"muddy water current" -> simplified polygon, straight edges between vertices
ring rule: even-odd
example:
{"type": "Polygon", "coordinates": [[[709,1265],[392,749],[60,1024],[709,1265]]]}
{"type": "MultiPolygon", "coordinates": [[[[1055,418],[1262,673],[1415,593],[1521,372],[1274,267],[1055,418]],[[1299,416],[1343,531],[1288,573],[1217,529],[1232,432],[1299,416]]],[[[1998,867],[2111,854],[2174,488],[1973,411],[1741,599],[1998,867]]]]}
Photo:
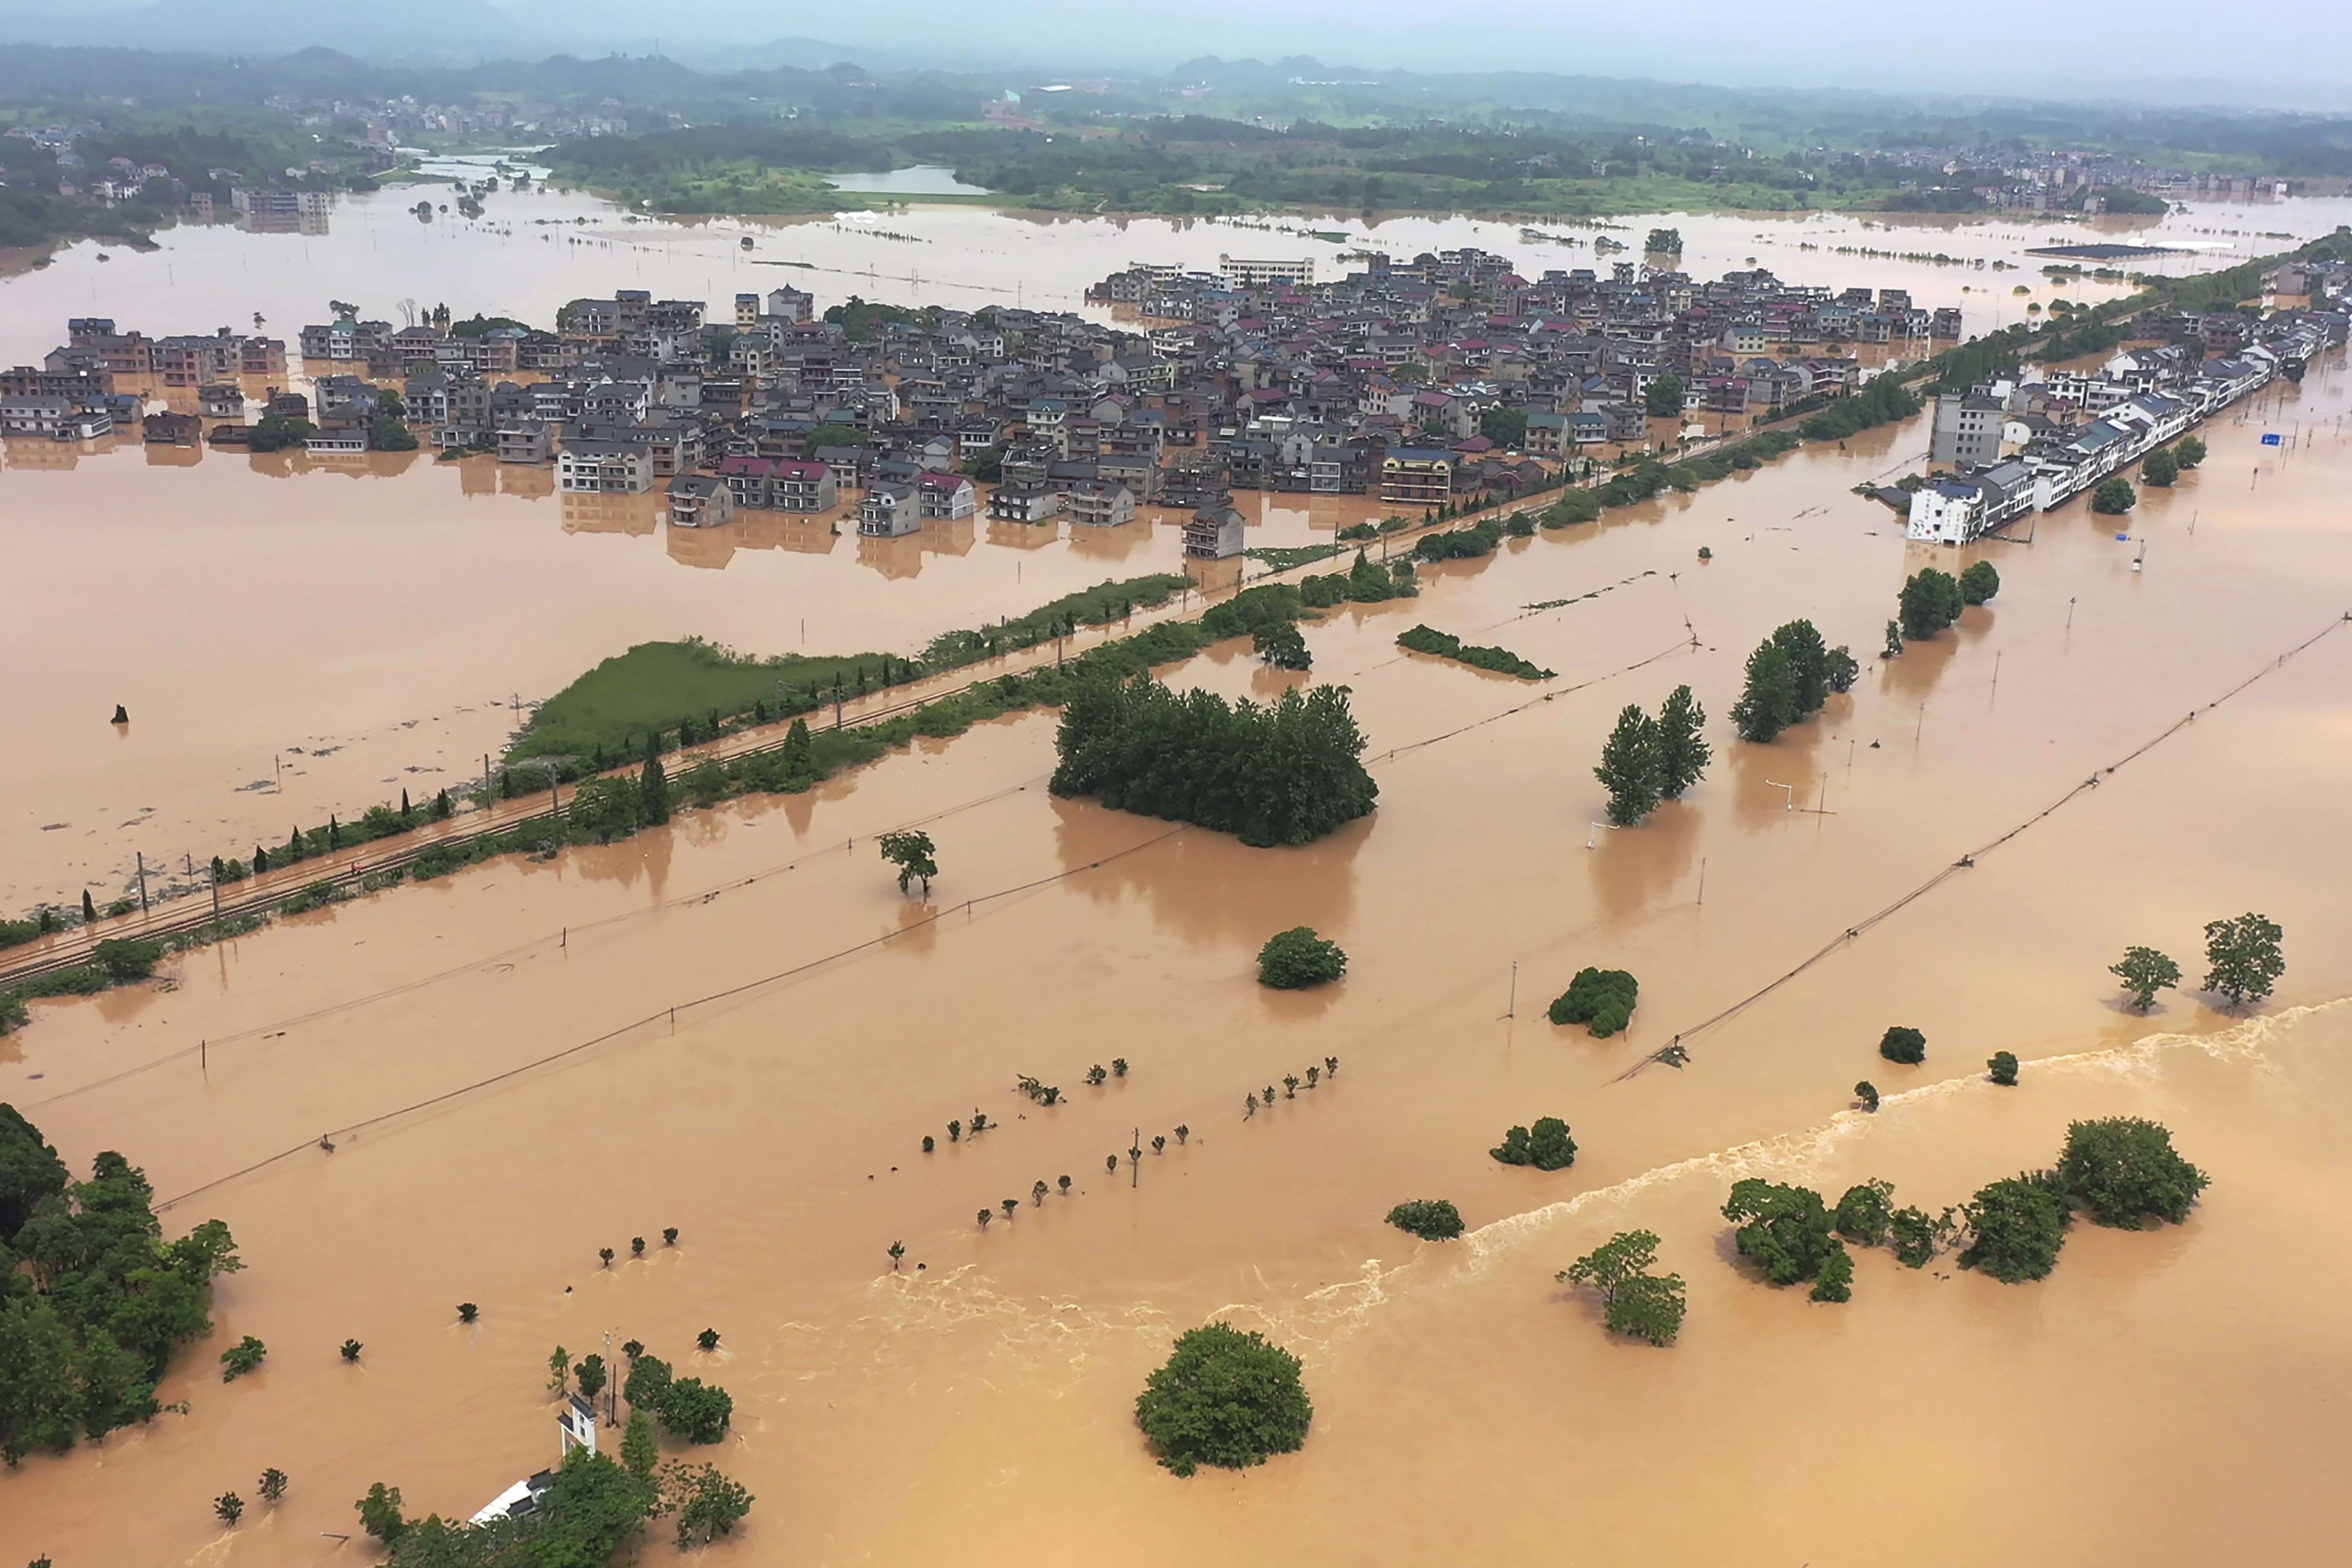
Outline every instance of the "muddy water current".
{"type": "MultiPolygon", "coordinates": [[[[1318,680],[1349,684],[1382,793],[1380,812],[1307,850],[1276,852],[1048,795],[1052,718],[1010,718],[795,796],[684,815],[666,832],[369,897],[176,962],[168,984],[37,1006],[33,1028],[0,1046],[0,1088],[79,1165],[114,1147],[145,1165],[176,1228],[218,1215],[247,1259],[163,1393],[190,1411],[0,1477],[0,1553],[79,1563],[362,1562],[350,1503],[381,1479],[420,1512],[467,1513],[557,1453],[545,1358],[635,1340],[734,1393],[736,1426],[713,1458],[760,1500],[716,1563],[1346,1562],[1408,1564],[1541,1551],[1594,1563],[2325,1561],[2344,1533],[2347,1248],[2330,1220],[2351,1194],[2352,850],[2341,826],[2352,717],[2347,371],[2334,363],[2210,429],[2208,464],[2118,523],[2072,510],[1961,555],[1906,544],[1896,520],[1847,490],[1919,462],[1918,422],[1425,574],[1418,601],[1345,609],[1307,628],[1318,680]],[[1931,1211],[2053,1155],[2070,1118],[2131,1113],[2164,1120],[2214,1184],[2189,1224],[2140,1235],[2077,1227],[2053,1278],[2024,1288],[1864,1254],[1853,1304],[1820,1307],[1742,1275],[1716,1207],[1742,1173],[1843,1186],[1875,1173],[1931,1211]],[[1304,1357],[1317,1421],[1305,1450],[1244,1474],[1172,1479],[1140,1447],[1131,1399],[1173,1333],[1216,1314],[1266,1330],[1304,1357]],[[2104,967],[2134,942],[2195,962],[2203,921],[2252,908],[2284,924],[2290,968],[2264,1017],[2227,1018],[2177,993],[2146,1018],[2120,1007],[2104,967]],[[1637,830],[1607,831],[1590,767],[1616,710],[1690,683],[1714,719],[1709,777],[1637,830]],[[1725,722],[1748,648],[1797,615],[1867,659],[1856,690],[1769,747],[1737,743],[1725,722]],[[1613,1231],[1643,1226],[1690,1287],[1688,1327],[1671,1351],[1613,1343],[1552,1273],[1613,1231]],[[1905,572],[1983,554],[2002,592],[1937,642],[1870,661],[1905,572]],[[1349,979],[1303,996],[1259,989],[1250,957],[1271,931],[1307,922],[1349,950],[1349,979]],[[1628,1036],[1599,1042],[1541,1016],[1584,963],[1633,970],[1643,1005],[1628,1036]],[[1535,686],[1400,652],[1392,637],[1420,620],[1559,671],[1535,686]],[[1583,1151],[1565,1173],[1503,1168],[1485,1154],[1507,1125],[1565,1116],[1583,1151]],[[901,898],[869,840],[919,821],[940,845],[930,900],[901,898]],[[1473,1234],[1423,1245],[1380,1223],[1398,1200],[1454,1199],[1473,1234]],[[220,1531],[209,1500],[275,1464],[293,1477],[285,1502],[220,1531]],[[269,1343],[266,1367],[226,1387],[205,1368],[242,1333],[269,1343]],[[1872,1045],[1897,1021],[1928,1035],[1925,1067],[1885,1064],[1872,1045]],[[1282,1099],[1282,1079],[1336,1056],[1337,1078],[1282,1099]],[[1995,1049],[2025,1060],[2016,1089],[1983,1080],[1995,1049]],[[1065,1090],[1050,1110],[1013,1092],[1024,1072],[1065,1090]],[[1875,1118],[1849,1109],[1862,1077],[1887,1095],[1875,1118]],[[1690,1065],[1642,1068],[1679,1034],[1690,1065]],[[950,1144],[977,1108],[998,1127],[950,1144]]],[[[393,572],[327,550],[349,592],[213,605],[170,678],[194,691],[216,640],[222,618],[375,627],[381,668],[446,658],[409,691],[490,707],[466,651],[577,635],[554,668],[606,652],[562,589],[499,600],[468,584],[457,523],[419,514],[401,526],[438,530],[404,623],[377,598],[393,572]]],[[[1229,646],[1169,673],[1175,681],[1265,696],[1282,682],[1229,646]]],[[[757,574],[610,575],[608,604],[757,574]]],[[[273,558],[304,561],[334,518],[272,517],[273,558]]],[[[299,638],[275,650],[284,682],[313,679],[299,638]]],[[[394,499],[444,474],[331,489],[394,499]]],[[[96,617],[88,640],[153,635],[96,617]]]]}

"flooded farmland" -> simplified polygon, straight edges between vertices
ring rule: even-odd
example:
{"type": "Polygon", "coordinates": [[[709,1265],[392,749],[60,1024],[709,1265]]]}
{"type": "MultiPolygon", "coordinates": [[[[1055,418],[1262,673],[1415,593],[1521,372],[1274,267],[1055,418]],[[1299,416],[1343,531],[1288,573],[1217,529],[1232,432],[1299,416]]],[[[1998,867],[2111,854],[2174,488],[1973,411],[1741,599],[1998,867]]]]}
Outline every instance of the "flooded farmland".
{"type": "MultiPolygon", "coordinates": [[[[114,1147],[147,1168],[173,1228],[221,1216],[247,1260],[163,1394],[190,1411],[0,1476],[0,1552],[80,1563],[362,1561],[351,1500],[383,1479],[419,1511],[467,1514],[556,1452],[545,1357],[636,1340],[737,1397],[724,1463],[760,1507],[712,1563],[1353,1562],[1402,1564],[1539,1550],[1583,1561],[1916,1563],[2317,1561],[2343,1533],[2346,1247],[2325,1218],[2352,1187],[2341,1128],[2352,1107],[2352,849],[2338,822],[2352,733],[2348,374],[2338,359],[2210,426],[2207,464],[2116,526],[2074,507],[1960,554],[1916,545],[1851,487],[1919,465],[1920,421],[1424,574],[1419,600],[1344,608],[1305,628],[1318,679],[1350,686],[1381,809],[1308,849],[1279,852],[1049,795],[1053,717],[1005,719],[795,795],[683,815],[667,830],[357,900],[175,962],[173,985],[51,1004],[0,1047],[0,1089],[79,1165],[114,1147]],[[1740,1174],[1843,1186],[1878,1174],[1931,1212],[2053,1155],[2070,1118],[2158,1118],[2214,1182],[2189,1224],[2138,1234],[2077,1226],[2053,1277],[2024,1288],[1864,1253],[1853,1304],[1820,1307],[1736,1270],[1719,1204],[1740,1174]],[[1267,1331],[1303,1357],[1317,1418],[1306,1448],[1255,1470],[1177,1481],[1149,1460],[1131,1401],[1173,1333],[1215,1315],[1267,1331]],[[2179,994],[2145,1018],[2121,1008],[2105,968],[2127,942],[2193,956],[2203,921],[2252,908],[2285,927],[2289,972],[2266,1017],[2221,1017],[2179,994]],[[1605,830],[1591,763],[1614,713],[1689,683],[1715,719],[1710,776],[1638,829],[1605,830]],[[1724,721],[1756,640],[1801,615],[1865,660],[1856,689],[1769,747],[1735,742],[1724,721]],[[1690,1285],[1690,1322],[1672,1351],[1614,1343],[1553,1273],[1613,1231],[1643,1226],[1690,1285]],[[1983,556],[2002,573],[2000,596],[1896,660],[1871,659],[1906,572],[1983,556]],[[1643,1004],[1628,1036],[1599,1042],[1541,1014],[1584,964],[1635,971],[1643,1004]],[[1303,922],[1348,949],[1349,978],[1303,996],[1255,984],[1256,946],[1303,922]],[[1393,636],[1419,620],[1558,670],[1537,686],[1400,653],[1393,636]],[[1505,1168],[1485,1153],[1507,1125],[1563,1116],[1582,1151],[1564,1173],[1505,1168]],[[940,845],[931,901],[902,898],[870,839],[920,820],[940,845]],[[230,1535],[207,1503],[269,1464],[294,1477],[285,1502],[230,1535]],[[1380,1223],[1391,1203],[1439,1195],[1462,1205],[1465,1240],[1419,1244],[1380,1223]],[[273,1347],[263,1371],[222,1386],[212,1356],[245,1332],[273,1347]],[[1244,1097],[1333,1057],[1338,1075],[1245,1118],[1244,1097]],[[1929,1037],[1924,1067],[1892,1068],[1872,1046],[1896,1021],[1929,1037]],[[997,1130],[920,1152],[976,1108],[997,1130]],[[1016,1073],[1065,1087],[1050,1110],[1015,1093],[1016,1073]],[[1984,1081],[1998,1049],[2025,1062],[2014,1090],[1984,1081]],[[1875,1118],[1849,1108],[1861,1076],[1888,1097],[1875,1118]],[[1117,1055],[1132,1071],[1097,1089],[1082,1074],[1117,1055]],[[1681,1036],[1686,1068],[1641,1065],[1681,1036]]],[[[305,819],[427,763],[462,774],[530,697],[631,641],[692,631],[760,650],[898,645],[1174,558],[1165,526],[1108,563],[1083,539],[926,552],[900,576],[831,548],[733,546],[721,570],[681,570],[658,525],[568,530],[559,507],[421,462],[404,474],[259,476],[241,459],[165,472],[126,452],[57,472],[0,469],[7,550],[39,589],[5,635],[49,677],[9,709],[58,752],[8,763],[5,879],[28,880],[16,808],[230,814],[205,791],[261,779],[281,736],[360,737],[287,788],[305,819]],[[73,724],[125,700],[132,731],[73,724]]],[[[1262,697],[1286,681],[1227,644],[1168,678],[1262,697]]],[[[1268,542],[1302,542],[1335,519],[1267,512],[1268,542]]],[[[1839,258],[1781,270],[1847,281],[1839,258]]]]}

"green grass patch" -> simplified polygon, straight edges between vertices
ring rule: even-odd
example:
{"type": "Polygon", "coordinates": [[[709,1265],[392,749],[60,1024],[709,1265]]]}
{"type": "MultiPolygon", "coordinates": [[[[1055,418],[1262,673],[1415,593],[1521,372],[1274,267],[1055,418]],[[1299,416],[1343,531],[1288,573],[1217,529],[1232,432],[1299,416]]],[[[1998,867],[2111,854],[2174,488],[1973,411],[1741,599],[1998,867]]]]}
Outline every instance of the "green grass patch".
{"type": "Polygon", "coordinates": [[[867,681],[881,675],[887,656],[870,653],[853,656],[751,658],[693,637],[683,641],[644,643],[600,663],[541,705],[509,760],[547,755],[585,755],[602,747],[625,757],[641,750],[646,733],[676,728],[682,718],[700,722],[710,713],[734,718],[783,697],[787,713],[816,707],[815,694],[845,680],[863,691],[867,681]]]}

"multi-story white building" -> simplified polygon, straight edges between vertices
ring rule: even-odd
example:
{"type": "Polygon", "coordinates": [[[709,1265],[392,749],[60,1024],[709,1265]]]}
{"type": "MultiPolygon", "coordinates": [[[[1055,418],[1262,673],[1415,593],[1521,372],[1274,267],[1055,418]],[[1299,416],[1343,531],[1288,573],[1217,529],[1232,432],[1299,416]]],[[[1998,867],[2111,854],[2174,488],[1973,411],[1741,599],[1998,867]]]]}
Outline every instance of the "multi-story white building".
{"type": "Polygon", "coordinates": [[[572,493],[643,494],[653,489],[654,467],[650,449],[634,443],[585,439],[567,442],[557,459],[559,489],[572,493]]]}

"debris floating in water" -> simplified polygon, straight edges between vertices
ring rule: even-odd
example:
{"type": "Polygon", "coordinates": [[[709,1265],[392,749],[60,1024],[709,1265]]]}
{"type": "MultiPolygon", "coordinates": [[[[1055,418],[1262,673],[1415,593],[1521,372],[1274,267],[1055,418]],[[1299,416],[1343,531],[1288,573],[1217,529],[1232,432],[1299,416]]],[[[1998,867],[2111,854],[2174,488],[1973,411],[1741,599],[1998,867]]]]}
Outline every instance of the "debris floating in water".
{"type": "Polygon", "coordinates": [[[115,709],[113,716],[110,722],[117,724],[127,724],[130,721],[125,705],[118,704],[115,709]]]}

